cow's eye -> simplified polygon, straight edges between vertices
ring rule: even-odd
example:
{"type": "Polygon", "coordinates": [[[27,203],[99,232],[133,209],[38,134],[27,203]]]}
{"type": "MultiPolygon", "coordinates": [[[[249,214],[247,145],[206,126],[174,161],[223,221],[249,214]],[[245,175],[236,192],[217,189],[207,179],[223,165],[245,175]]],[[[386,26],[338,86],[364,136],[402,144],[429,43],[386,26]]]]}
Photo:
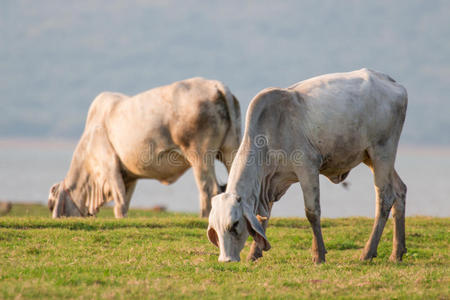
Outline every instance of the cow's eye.
{"type": "Polygon", "coordinates": [[[235,221],[237,222],[234,222],[229,231],[233,234],[236,235],[238,234],[237,230],[238,224],[239,226],[239,221],[235,221]]]}

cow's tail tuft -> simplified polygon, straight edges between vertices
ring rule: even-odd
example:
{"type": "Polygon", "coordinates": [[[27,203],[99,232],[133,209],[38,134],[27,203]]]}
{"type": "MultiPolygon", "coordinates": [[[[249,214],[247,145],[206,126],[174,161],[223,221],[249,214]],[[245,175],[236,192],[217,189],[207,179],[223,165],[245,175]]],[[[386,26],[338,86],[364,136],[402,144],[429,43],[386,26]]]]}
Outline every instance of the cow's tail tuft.
{"type": "Polygon", "coordinates": [[[222,85],[219,89],[219,92],[223,94],[225,99],[226,106],[230,120],[230,125],[225,142],[231,142],[235,145],[239,145],[241,140],[241,116],[240,105],[238,101],[234,95],[230,91],[227,87],[222,85]],[[233,138],[233,141],[228,140],[233,138]]]}

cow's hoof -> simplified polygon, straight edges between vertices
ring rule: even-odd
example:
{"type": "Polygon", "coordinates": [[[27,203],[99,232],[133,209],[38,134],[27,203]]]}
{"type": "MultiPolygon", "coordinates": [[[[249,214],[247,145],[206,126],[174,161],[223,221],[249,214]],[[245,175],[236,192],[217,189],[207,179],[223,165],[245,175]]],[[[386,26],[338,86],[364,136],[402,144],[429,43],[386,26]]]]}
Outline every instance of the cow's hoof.
{"type": "Polygon", "coordinates": [[[372,253],[364,251],[362,255],[360,256],[360,260],[363,261],[370,261],[374,258],[377,257],[377,252],[372,253]]]}
{"type": "Polygon", "coordinates": [[[318,265],[326,262],[325,256],[321,257],[322,256],[313,256],[313,258],[312,259],[315,264],[318,265]]]}
{"type": "Polygon", "coordinates": [[[402,261],[402,257],[398,257],[397,255],[393,254],[391,254],[391,256],[389,258],[390,261],[393,262],[400,262],[402,261]]]}
{"type": "Polygon", "coordinates": [[[402,260],[403,255],[407,252],[406,248],[402,250],[394,250],[391,255],[389,259],[390,261],[395,262],[401,262],[402,260]]]}
{"type": "Polygon", "coordinates": [[[255,261],[263,256],[262,250],[257,246],[255,242],[253,242],[251,246],[250,252],[249,253],[247,257],[247,261],[255,261]]]}
{"type": "Polygon", "coordinates": [[[127,214],[128,209],[123,205],[118,205],[114,206],[114,214],[116,219],[126,218],[127,214]]]}
{"type": "Polygon", "coordinates": [[[202,209],[201,210],[199,216],[202,218],[208,218],[211,210],[212,209],[204,208],[202,209]]]}
{"type": "Polygon", "coordinates": [[[262,256],[257,257],[259,256],[248,255],[250,256],[247,256],[247,261],[250,262],[254,262],[261,258],[262,256]]]}
{"type": "Polygon", "coordinates": [[[249,253],[247,257],[247,261],[251,261],[252,262],[257,260],[263,257],[262,253],[249,253]]]}

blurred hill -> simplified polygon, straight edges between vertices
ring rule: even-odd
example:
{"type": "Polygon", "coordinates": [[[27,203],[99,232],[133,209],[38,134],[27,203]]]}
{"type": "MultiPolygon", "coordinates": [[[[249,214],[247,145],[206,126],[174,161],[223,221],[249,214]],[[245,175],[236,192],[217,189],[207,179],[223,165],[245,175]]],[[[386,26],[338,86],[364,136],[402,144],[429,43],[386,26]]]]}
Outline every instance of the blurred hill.
{"type": "Polygon", "coordinates": [[[219,79],[226,83],[240,100],[244,111],[252,97],[261,89],[271,86],[286,87],[295,82],[324,73],[347,71],[367,67],[387,73],[408,88],[409,102],[407,119],[402,142],[412,144],[450,144],[450,1],[395,1],[148,1],[6,1],[0,1],[0,102],[1,108],[0,137],[55,137],[78,138],[82,131],[87,110],[93,98],[101,91],[108,90],[132,94],[188,77],[197,76],[219,79]]]}

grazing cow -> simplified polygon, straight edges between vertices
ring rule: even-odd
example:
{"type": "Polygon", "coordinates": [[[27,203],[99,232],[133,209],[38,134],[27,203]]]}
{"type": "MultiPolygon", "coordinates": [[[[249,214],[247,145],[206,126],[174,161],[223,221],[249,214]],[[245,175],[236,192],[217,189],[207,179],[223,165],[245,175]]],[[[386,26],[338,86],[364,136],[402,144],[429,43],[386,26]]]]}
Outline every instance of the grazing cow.
{"type": "Polygon", "coordinates": [[[353,168],[363,162],[372,169],[376,194],[376,210],[375,221],[371,235],[360,259],[367,260],[376,257],[378,244],[391,208],[394,216],[394,239],[391,260],[399,261],[406,252],[405,241],[405,204],[406,188],[394,168],[397,147],[405,117],[407,105],[407,91],[387,75],[366,69],[351,72],[324,75],[300,82],[286,89],[278,88],[265,89],[255,96],[248,107],[244,136],[231,169],[225,193],[215,196],[212,201],[212,210],[209,218],[208,239],[220,249],[219,262],[240,261],[240,253],[249,234],[255,239],[247,259],[253,260],[262,256],[262,252],[271,249],[265,232],[273,203],[279,200],[291,184],[300,182],[304,198],[305,212],[313,231],[312,250],[314,263],[324,262],[326,252],[321,232],[320,219],[319,174],[323,174],[334,183],[342,182],[353,168]]]}
{"type": "Polygon", "coordinates": [[[11,211],[12,207],[12,203],[10,202],[0,202],[0,216],[6,215],[11,211]]]}
{"type": "Polygon", "coordinates": [[[96,97],[89,110],[84,132],[75,150],[69,170],[64,180],[51,187],[48,204],[54,218],[65,216],[84,216],[95,215],[103,204],[111,200],[115,202],[114,214],[118,218],[124,217],[127,213],[137,179],[144,178],[156,179],[165,184],[173,183],[188,169],[192,166],[200,195],[201,216],[208,217],[211,207],[211,197],[222,191],[217,183],[214,167],[214,159],[220,159],[229,171],[241,139],[240,122],[240,107],[238,101],[222,82],[200,78],[193,78],[149,90],[132,97],[117,93],[105,92],[96,97]]]}

